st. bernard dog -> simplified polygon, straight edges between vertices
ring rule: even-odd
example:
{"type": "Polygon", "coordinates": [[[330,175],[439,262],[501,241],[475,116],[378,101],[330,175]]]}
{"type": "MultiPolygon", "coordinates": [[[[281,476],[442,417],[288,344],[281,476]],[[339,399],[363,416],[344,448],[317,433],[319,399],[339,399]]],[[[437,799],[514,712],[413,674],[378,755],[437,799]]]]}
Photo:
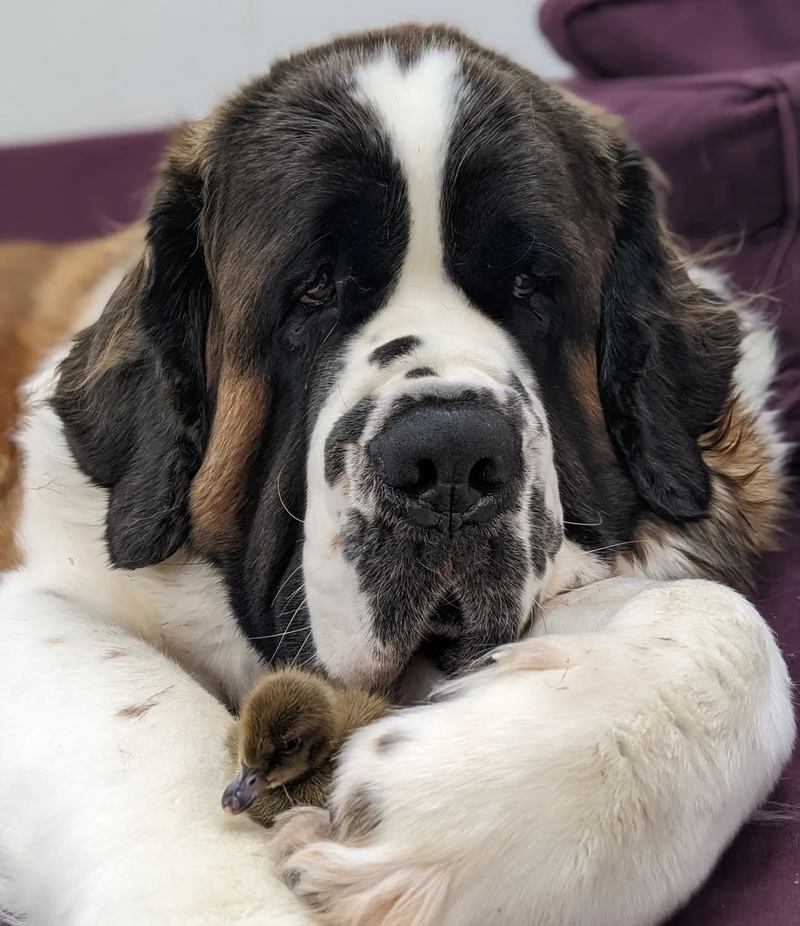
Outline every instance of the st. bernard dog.
{"type": "Polygon", "coordinates": [[[792,749],[794,726],[786,667],[766,623],[744,597],[757,555],[772,543],[780,503],[781,440],[767,404],[775,351],[770,330],[674,248],[662,225],[652,172],[612,119],[598,116],[512,63],[443,28],[408,27],[343,39],[285,60],[175,140],[165,162],[143,238],[133,231],[82,307],[89,325],[32,382],[20,441],[26,461],[17,549],[21,564],[0,591],[0,784],[1,906],[30,926],[298,926],[319,921],[340,926],[646,926],[660,922],[698,888],[738,829],[768,795],[792,749]],[[344,754],[329,812],[295,811],[273,834],[221,814],[230,710],[267,665],[314,665],[342,683],[392,690],[412,705],[357,733],[344,754]]]}

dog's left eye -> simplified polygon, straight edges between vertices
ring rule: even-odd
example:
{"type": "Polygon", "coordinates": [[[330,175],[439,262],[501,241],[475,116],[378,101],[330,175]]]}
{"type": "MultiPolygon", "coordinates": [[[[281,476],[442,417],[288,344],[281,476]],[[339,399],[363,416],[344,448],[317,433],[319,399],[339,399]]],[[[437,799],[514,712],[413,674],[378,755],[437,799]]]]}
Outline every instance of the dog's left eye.
{"type": "Polygon", "coordinates": [[[333,268],[327,265],[320,267],[307,289],[301,295],[299,301],[306,306],[319,308],[329,304],[336,295],[336,285],[333,273],[333,268]]]}
{"type": "Polygon", "coordinates": [[[547,288],[547,280],[527,273],[520,273],[515,276],[513,283],[513,297],[520,300],[527,300],[537,294],[544,293],[547,288]]]}

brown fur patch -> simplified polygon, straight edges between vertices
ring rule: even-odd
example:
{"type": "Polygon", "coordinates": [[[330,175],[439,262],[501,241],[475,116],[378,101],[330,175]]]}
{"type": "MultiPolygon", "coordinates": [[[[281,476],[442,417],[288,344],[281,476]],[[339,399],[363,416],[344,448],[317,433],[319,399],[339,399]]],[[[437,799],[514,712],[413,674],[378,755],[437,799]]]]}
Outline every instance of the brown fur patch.
{"type": "Polygon", "coordinates": [[[351,845],[356,845],[364,843],[380,824],[382,819],[378,798],[374,790],[365,786],[358,789],[351,794],[347,796],[335,814],[333,822],[333,835],[336,840],[351,845]]]}
{"type": "Polygon", "coordinates": [[[407,741],[408,737],[404,734],[397,732],[392,732],[383,734],[375,739],[374,747],[377,754],[384,755],[392,750],[396,746],[407,741]]]}
{"type": "Polygon", "coordinates": [[[236,519],[246,486],[247,469],[258,446],[258,441],[266,422],[269,390],[266,378],[257,375],[241,376],[226,365],[222,371],[215,416],[209,446],[200,469],[192,484],[190,499],[190,508],[193,518],[193,543],[204,552],[224,553],[236,541],[236,519]]]}
{"type": "Polygon", "coordinates": [[[613,458],[613,451],[607,436],[603,409],[601,403],[598,388],[598,377],[596,351],[593,343],[587,348],[580,349],[570,346],[566,351],[566,359],[575,396],[582,407],[593,429],[597,429],[600,440],[596,442],[598,447],[603,449],[609,461],[613,458]]]}
{"type": "Polygon", "coordinates": [[[21,402],[17,391],[34,372],[47,353],[72,336],[80,325],[87,299],[104,274],[127,255],[135,251],[143,230],[135,226],[108,238],[74,244],[48,245],[32,242],[13,242],[0,246],[0,572],[17,564],[18,558],[13,539],[21,504],[20,465],[19,452],[12,435],[21,411],[21,402]]]}
{"type": "Polygon", "coordinates": [[[743,409],[740,401],[735,398],[728,403],[715,427],[702,436],[699,443],[705,461],[713,473],[714,502],[708,518],[683,525],[678,533],[674,527],[654,520],[644,522],[637,535],[643,543],[632,550],[630,558],[643,565],[647,562],[648,542],[680,550],[695,575],[715,579],[743,591],[751,590],[753,564],[757,556],[775,548],[785,490],[782,481],[775,473],[775,465],[751,415],[743,409]]]}
{"type": "Polygon", "coordinates": [[[121,709],[116,712],[116,716],[121,718],[138,719],[148,712],[151,708],[155,706],[156,701],[146,701],[139,704],[132,705],[121,709]]]}
{"type": "Polygon", "coordinates": [[[779,495],[772,470],[773,466],[752,416],[743,409],[738,399],[733,399],[724,411],[717,426],[701,438],[700,445],[705,461],[725,482],[727,493],[737,495],[736,501],[749,525],[757,534],[761,548],[767,549],[774,539],[778,508],[779,495]]]}

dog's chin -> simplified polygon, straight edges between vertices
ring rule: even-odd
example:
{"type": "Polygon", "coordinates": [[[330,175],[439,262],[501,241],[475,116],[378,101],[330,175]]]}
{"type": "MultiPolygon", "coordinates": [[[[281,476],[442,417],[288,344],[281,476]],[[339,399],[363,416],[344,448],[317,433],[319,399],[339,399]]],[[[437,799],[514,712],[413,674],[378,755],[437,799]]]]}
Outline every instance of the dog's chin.
{"type": "Polygon", "coordinates": [[[450,593],[435,607],[428,618],[427,629],[415,650],[408,657],[399,656],[394,668],[395,675],[384,687],[390,694],[393,701],[403,705],[411,705],[425,701],[438,685],[450,678],[468,673],[482,662],[486,655],[501,643],[511,641],[492,639],[468,642],[461,636],[465,621],[469,621],[470,615],[466,614],[456,594],[450,593]]]}

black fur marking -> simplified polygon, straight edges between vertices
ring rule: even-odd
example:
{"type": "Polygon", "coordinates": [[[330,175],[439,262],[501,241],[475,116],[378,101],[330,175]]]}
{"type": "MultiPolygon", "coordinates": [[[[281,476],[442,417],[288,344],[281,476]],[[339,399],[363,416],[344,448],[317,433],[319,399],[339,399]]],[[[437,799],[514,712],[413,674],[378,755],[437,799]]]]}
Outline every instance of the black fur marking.
{"type": "Polygon", "coordinates": [[[369,356],[369,361],[374,364],[380,367],[384,367],[390,364],[395,360],[406,355],[419,348],[422,343],[418,337],[411,335],[396,338],[374,349],[369,356]]]}
{"type": "Polygon", "coordinates": [[[689,338],[668,310],[679,286],[692,293],[682,268],[670,267],[659,234],[656,202],[649,171],[638,153],[622,148],[618,154],[626,200],[618,223],[615,247],[603,287],[603,309],[597,347],[600,388],[609,433],[618,456],[646,503],[660,516],[677,521],[696,519],[708,513],[712,500],[711,478],[696,441],[717,420],[729,391],[737,351],[729,349],[736,339],[736,321],[731,313],[710,313],[698,324],[697,338],[689,338]]]}
{"type": "Polygon", "coordinates": [[[404,743],[409,740],[408,734],[396,731],[385,733],[376,738],[373,743],[376,753],[383,755],[394,750],[395,747],[404,743]]]}
{"type": "Polygon", "coordinates": [[[414,379],[421,378],[436,377],[437,375],[436,371],[430,367],[418,367],[408,371],[405,375],[405,379],[414,379]]]}
{"type": "Polygon", "coordinates": [[[530,524],[531,560],[536,575],[540,577],[544,575],[549,561],[554,557],[561,544],[563,534],[550,512],[546,504],[543,491],[534,485],[531,490],[529,506],[530,524]]]}
{"type": "Polygon", "coordinates": [[[446,545],[401,517],[385,512],[371,521],[355,511],[347,514],[341,534],[342,553],[356,570],[362,592],[369,601],[374,634],[382,644],[410,654],[421,646],[429,625],[426,619],[446,596],[458,598],[462,615],[458,625],[449,629],[448,638],[435,640],[435,659],[440,669],[451,674],[490,648],[516,639],[521,620],[520,607],[521,592],[529,569],[520,541],[515,538],[517,511],[509,510],[489,526],[481,525],[461,530],[446,545]]]}
{"type": "Polygon", "coordinates": [[[280,879],[289,889],[294,890],[298,885],[302,877],[302,870],[295,868],[284,868],[280,874],[280,879]]]}
{"type": "Polygon", "coordinates": [[[426,392],[406,394],[399,397],[393,402],[383,423],[384,426],[391,421],[420,406],[435,401],[454,407],[475,407],[498,412],[500,414],[509,414],[509,410],[499,404],[493,392],[487,388],[460,388],[452,395],[438,393],[434,396],[426,392]]]}
{"type": "Polygon", "coordinates": [[[533,401],[528,391],[515,373],[512,373],[510,377],[510,386],[519,397],[523,403],[523,404],[529,411],[533,411],[533,401]]]}
{"type": "Polygon", "coordinates": [[[363,786],[351,794],[347,795],[339,806],[335,808],[332,817],[332,835],[335,840],[350,845],[363,844],[380,825],[382,820],[382,812],[380,808],[380,799],[374,788],[363,786]]]}
{"type": "Polygon", "coordinates": [[[345,462],[348,445],[357,444],[361,438],[370,415],[375,407],[375,400],[367,396],[341,416],[333,427],[325,443],[324,458],[324,472],[327,483],[332,486],[341,478],[345,470],[345,462]]]}

